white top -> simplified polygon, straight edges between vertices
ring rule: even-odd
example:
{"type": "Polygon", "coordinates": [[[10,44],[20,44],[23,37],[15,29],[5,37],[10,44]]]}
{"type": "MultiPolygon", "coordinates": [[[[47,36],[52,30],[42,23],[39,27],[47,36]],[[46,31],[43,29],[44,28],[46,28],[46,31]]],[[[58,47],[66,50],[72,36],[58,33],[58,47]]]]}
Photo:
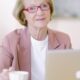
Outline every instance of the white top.
{"type": "Polygon", "coordinates": [[[35,40],[32,36],[31,39],[31,56],[32,54],[31,59],[31,72],[32,78],[31,76],[32,80],[45,80],[45,64],[46,52],[48,48],[48,35],[45,40],[41,41],[35,40]]]}

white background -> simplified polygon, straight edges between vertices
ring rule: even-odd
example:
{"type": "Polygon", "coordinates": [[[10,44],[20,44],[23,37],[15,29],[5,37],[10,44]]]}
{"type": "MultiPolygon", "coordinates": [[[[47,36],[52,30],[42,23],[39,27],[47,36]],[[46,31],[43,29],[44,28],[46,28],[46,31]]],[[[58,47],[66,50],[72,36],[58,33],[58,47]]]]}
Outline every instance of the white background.
{"type": "Polygon", "coordinates": [[[16,0],[1,0],[0,3],[0,37],[1,39],[4,35],[13,30],[16,28],[19,28],[20,26],[18,22],[13,16],[13,10],[16,3],[16,0]]]}

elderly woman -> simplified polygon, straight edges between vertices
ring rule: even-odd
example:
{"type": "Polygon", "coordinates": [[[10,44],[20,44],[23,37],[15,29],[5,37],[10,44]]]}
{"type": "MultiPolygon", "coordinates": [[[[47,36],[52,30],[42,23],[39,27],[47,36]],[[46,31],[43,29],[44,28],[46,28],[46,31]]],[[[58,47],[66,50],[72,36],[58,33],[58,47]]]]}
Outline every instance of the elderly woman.
{"type": "Polygon", "coordinates": [[[29,75],[29,80],[44,80],[45,78],[45,62],[46,54],[47,50],[54,49],[67,49],[71,48],[71,43],[68,35],[65,34],[61,32],[55,31],[48,29],[47,25],[51,19],[52,16],[54,11],[53,9],[53,5],[51,0],[19,0],[14,12],[15,17],[18,19],[21,24],[25,26],[25,28],[23,29],[16,30],[12,32],[6,36],[3,42],[0,46],[1,51],[0,56],[0,71],[2,71],[1,75],[3,75],[4,76],[0,76],[1,80],[5,80],[6,75],[3,74],[6,73],[8,73],[8,71],[7,69],[4,73],[3,71],[4,68],[9,69],[10,66],[16,70],[28,71],[30,76],[29,75]]]}

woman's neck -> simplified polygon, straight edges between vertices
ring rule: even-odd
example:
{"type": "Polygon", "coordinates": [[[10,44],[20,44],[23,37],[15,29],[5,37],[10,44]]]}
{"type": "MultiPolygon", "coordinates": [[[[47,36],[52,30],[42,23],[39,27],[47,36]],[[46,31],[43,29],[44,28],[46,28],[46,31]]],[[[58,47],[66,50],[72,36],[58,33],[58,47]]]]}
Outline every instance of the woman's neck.
{"type": "Polygon", "coordinates": [[[31,36],[37,40],[44,40],[46,38],[47,34],[47,27],[42,28],[32,27],[28,26],[30,34],[31,34],[31,36]]]}

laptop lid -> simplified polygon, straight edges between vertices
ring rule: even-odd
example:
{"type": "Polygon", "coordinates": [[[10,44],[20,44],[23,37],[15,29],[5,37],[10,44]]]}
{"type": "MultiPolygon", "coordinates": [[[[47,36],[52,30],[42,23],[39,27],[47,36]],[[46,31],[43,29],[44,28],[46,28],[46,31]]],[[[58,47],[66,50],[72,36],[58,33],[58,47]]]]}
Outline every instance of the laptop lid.
{"type": "Polygon", "coordinates": [[[79,77],[80,79],[80,50],[50,50],[52,51],[48,51],[46,61],[46,80],[78,80],[79,77]]]}

